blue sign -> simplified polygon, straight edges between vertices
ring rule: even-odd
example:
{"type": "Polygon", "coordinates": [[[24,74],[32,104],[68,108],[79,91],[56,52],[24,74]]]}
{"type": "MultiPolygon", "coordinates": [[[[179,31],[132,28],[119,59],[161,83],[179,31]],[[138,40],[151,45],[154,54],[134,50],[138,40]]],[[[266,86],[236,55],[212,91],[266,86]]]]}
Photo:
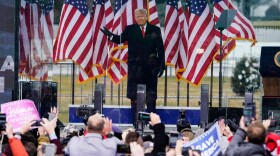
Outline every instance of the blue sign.
{"type": "Polygon", "coordinates": [[[191,141],[183,145],[183,147],[190,147],[193,149],[199,150],[201,151],[201,155],[208,156],[217,156],[221,151],[219,144],[220,137],[219,133],[220,134],[218,123],[216,123],[207,131],[198,137],[191,141]]]}
{"type": "MultiPolygon", "coordinates": [[[[156,109],[156,113],[160,116],[162,123],[167,124],[176,125],[177,121],[178,120],[180,116],[179,114],[180,110],[186,110],[186,121],[190,122],[191,125],[199,125],[200,123],[200,108],[198,107],[164,107],[158,106],[156,109]]],[[[112,119],[113,123],[127,124],[131,124],[132,123],[131,116],[131,110],[130,106],[120,106],[104,105],[102,111],[103,114],[111,119],[112,119]]],[[[81,118],[77,117],[76,114],[76,109],[81,105],[69,105],[69,123],[83,123],[81,118]]],[[[90,105],[88,106],[94,107],[94,105],[90,105]]]]}

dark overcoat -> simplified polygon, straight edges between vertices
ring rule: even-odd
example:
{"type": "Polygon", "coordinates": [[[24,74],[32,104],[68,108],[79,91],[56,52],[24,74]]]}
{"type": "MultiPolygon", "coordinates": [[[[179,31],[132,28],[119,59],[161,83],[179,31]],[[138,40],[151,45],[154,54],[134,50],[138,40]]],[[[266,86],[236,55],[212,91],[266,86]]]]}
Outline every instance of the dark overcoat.
{"type": "Polygon", "coordinates": [[[113,35],[111,41],[118,44],[123,43],[127,41],[128,45],[128,68],[127,91],[127,98],[135,100],[137,95],[137,84],[145,84],[147,93],[153,93],[157,98],[157,90],[158,74],[159,70],[164,69],[165,65],[164,50],[163,42],[160,28],[151,24],[147,23],[145,33],[145,37],[143,38],[140,26],[136,24],[126,26],[122,34],[120,35],[113,35]]]}

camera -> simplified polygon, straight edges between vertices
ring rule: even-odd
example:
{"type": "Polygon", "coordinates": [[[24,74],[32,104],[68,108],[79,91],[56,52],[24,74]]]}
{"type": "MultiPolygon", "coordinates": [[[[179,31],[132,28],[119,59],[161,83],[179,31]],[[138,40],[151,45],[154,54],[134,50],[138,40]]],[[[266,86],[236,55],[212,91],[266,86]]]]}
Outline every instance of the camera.
{"type": "Polygon", "coordinates": [[[180,110],[179,113],[179,118],[176,124],[177,129],[177,133],[178,132],[180,133],[183,129],[187,128],[191,129],[191,126],[189,122],[187,122],[185,118],[186,118],[186,111],[184,110],[180,110]]]}
{"type": "Polygon", "coordinates": [[[179,111],[180,119],[185,119],[186,117],[186,110],[181,110],[179,111]]]}
{"type": "Polygon", "coordinates": [[[175,148],[177,140],[182,138],[182,134],[181,134],[177,132],[170,132],[169,143],[169,147],[171,148],[175,148]]]}
{"type": "Polygon", "coordinates": [[[131,153],[130,146],[131,145],[122,144],[118,144],[117,147],[117,153],[123,153],[130,154],[131,153]]]}
{"type": "Polygon", "coordinates": [[[229,127],[232,132],[236,132],[239,127],[233,120],[229,119],[228,119],[225,121],[227,126],[229,127]]]}
{"type": "Polygon", "coordinates": [[[141,121],[150,121],[150,113],[144,112],[138,112],[138,120],[141,121]]]}
{"type": "Polygon", "coordinates": [[[96,109],[95,109],[92,107],[85,105],[81,105],[81,106],[77,108],[76,112],[76,116],[81,118],[88,117],[95,114],[96,113],[96,109]]]}
{"type": "Polygon", "coordinates": [[[0,115],[0,128],[1,130],[5,130],[6,128],[6,124],[5,126],[6,122],[6,114],[2,113],[0,115]]]}

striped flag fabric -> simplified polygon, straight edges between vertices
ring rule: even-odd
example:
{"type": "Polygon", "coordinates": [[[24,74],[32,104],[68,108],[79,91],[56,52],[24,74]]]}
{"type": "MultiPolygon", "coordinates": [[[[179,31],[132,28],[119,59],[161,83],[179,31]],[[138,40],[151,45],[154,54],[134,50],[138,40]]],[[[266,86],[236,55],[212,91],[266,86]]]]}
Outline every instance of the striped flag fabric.
{"type": "Polygon", "coordinates": [[[63,61],[64,60],[69,59],[73,61],[78,64],[80,68],[84,70],[87,74],[90,71],[92,63],[92,53],[93,49],[92,34],[92,23],[86,0],[64,0],[63,8],[61,13],[60,22],[56,39],[53,48],[53,62],[63,61]]]}
{"type": "Polygon", "coordinates": [[[159,21],[158,14],[156,6],[156,1],[154,0],[148,0],[148,4],[147,7],[143,7],[147,9],[148,13],[148,21],[151,23],[149,24],[155,25],[159,27],[160,27],[160,23],[159,21]]]}
{"type": "MultiPolygon", "coordinates": [[[[184,19],[183,22],[180,23],[182,30],[180,41],[180,45],[179,49],[180,49],[178,57],[178,60],[176,66],[177,69],[176,74],[177,79],[180,80],[182,78],[182,74],[186,69],[188,58],[187,60],[188,50],[188,41],[189,33],[188,31],[189,27],[188,23],[186,19],[184,19]]],[[[185,13],[183,17],[186,18],[186,17],[185,13]]]]}
{"type": "Polygon", "coordinates": [[[20,13],[20,29],[19,40],[20,38],[19,46],[20,60],[19,71],[20,75],[28,77],[32,79],[44,81],[48,79],[48,65],[51,61],[52,56],[53,34],[53,16],[54,18],[53,8],[54,0],[21,0],[20,13]]]}
{"type": "Polygon", "coordinates": [[[108,47],[109,49],[108,44],[107,36],[99,30],[105,26],[108,30],[112,29],[114,14],[113,16],[113,11],[110,0],[95,0],[93,1],[92,10],[92,28],[93,28],[92,32],[93,40],[92,65],[90,70],[87,74],[84,70],[80,69],[79,80],[80,83],[96,78],[103,76],[106,74],[108,58],[108,52],[109,54],[108,47]]]}
{"type": "Polygon", "coordinates": [[[180,73],[179,75],[177,74],[183,71],[184,71],[187,63],[187,58],[186,58],[188,47],[187,38],[188,40],[188,27],[183,9],[182,10],[182,5],[180,0],[168,0],[166,4],[165,18],[164,37],[165,59],[166,64],[175,67],[176,74],[178,79],[180,79],[180,73]]]}
{"type": "Polygon", "coordinates": [[[214,21],[211,15],[210,10],[206,1],[204,0],[189,0],[187,3],[186,15],[186,19],[188,19],[188,24],[189,28],[188,29],[188,44],[187,65],[186,70],[182,73],[182,77],[192,84],[197,85],[201,82],[202,77],[203,77],[212,61],[214,55],[217,49],[215,40],[214,21]]]}
{"type": "MultiPolygon", "coordinates": [[[[114,10],[114,20],[112,29],[112,33],[120,35],[126,26],[135,23],[134,14],[134,10],[138,8],[143,8],[147,9],[148,13],[148,20],[149,20],[151,24],[155,25],[160,26],[157,13],[155,0],[117,0],[115,1],[114,10]]],[[[112,81],[116,84],[120,83],[126,76],[127,74],[127,62],[126,62],[128,57],[127,48],[127,43],[124,43],[119,45],[117,44],[113,44],[110,48],[110,55],[107,72],[112,81]]]]}
{"type": "MultiPolygon", "coordinates": [[[[252,42],[254,44],[252,44],[253,46],[256,42],[256,38],[253,25],[251,23],[238,9],[231,0],[213,0],[214,8],[214,21],[217,22],[221,14],[224,10],[237,10],[237,12],[229,28],[223,30],[222,41],[224,41],[223,46],[225,50],[225,48],[227,49],[226,54],[224,50],[221,57],[224,58],[229,54],[229,52],[233,50],[235,46],[235,40],[248,40],[252,42]],[[233,42],[231,43],[226,43],[228,42],[233,42]]],[[[220,31],[216,29],[216,34],[215,36],[216,42],[219,46],[220,42],[220,31]]],[[[215,57],[215,59],[219,61],[220,60],[220,56],[218,53],[215,57]]]]}

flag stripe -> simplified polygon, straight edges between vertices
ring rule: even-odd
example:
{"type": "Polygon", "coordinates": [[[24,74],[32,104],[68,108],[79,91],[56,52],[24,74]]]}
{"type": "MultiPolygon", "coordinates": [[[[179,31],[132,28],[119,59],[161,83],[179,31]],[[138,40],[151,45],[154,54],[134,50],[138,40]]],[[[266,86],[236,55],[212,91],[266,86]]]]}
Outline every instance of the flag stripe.
{"type": "MultiPolygon", "coordinates": [[[[224,10],[237,10],[237,12],[229,28],[228,29],[223,31],[222,42],[223,40],[223,47],[227,47],[227,51],[223,51],[222,54],[222,59],[224,59],[229,53],[229,52],[233,50],[235,46],[235,41],[233,40],[240,39],[248,40],[254,43],[252,45],[256,42],[256,37],[255,35],[253,26],[249,20],[243,15],[241,13],[231,0],[214,0],[214,21],[217,22],[219,17],[224,10]],[[227,42],[231,42],[232,43],[227,43],[227,42]]],[[[219,36],[220,36],[219,30],[216,30],[216,44],[218,45],[220,44],[220,40],[219,36]]],[[[219,61],[220,59],[219,53],[216,54],[215,59],[219,61]]]]}
{"type": "Polygon", "coordinates": [[[94,48],[93,49],[91,65],[91,69],[89,73],[85,73],[84,71],[80,70],[79,78],[79,82],[81,83],[85,81],[99,77],[105,75],[106,73],[108,58],[108,45],[107,36],[104,35],[100,30],[100,28],[105,27],[110,30],[112,29],[113,19],[113,11],[111,7],[111,4],[109,0],[95,0],[97,1],[93,1],[92,12],[92,19],[93,33],[92,31],[93,44],[94,48]]]}
{"type": "Polygon", "coordinates": [[[178,72],[177,76],[185,79],[189,82],[197,85],[199,84],[203,76],[207,71],[208,67],[211,63],[217,47],[214,36],[215,36],[214,26],[214,22],[212,17],[208,6],[206,0],[190,0],[188,6],[186,10],[186,15],[188,20],[187,23],[189,24],[188,35],[189,35],[188,39],[188,43],[187,64],[186,69],[181,72],[178,72]]]}
{"type": "Polygon", "coordinates": [[[60,23],[57,38],[55,42],[53,51],[54,55],[54,62],[61,60],[70,59],[78,64],[81,68],[83,70],[87,73],[90,71],[92,64],[92,52],[93,48],[92,35],[92,22],[90,18],[90,14],[89,14],[86,1],[84,0],[77,1],[73,0],[68,0],[64,2],[60,19],[60,23]]]}
{"type": "Polygon", "coordinates": [[[53,0],[39,1],[21,0],[20,3],[20,30],[19,34],[20,38],[19,44],[20,62],[19,74],[27,77],[32,79],[46,81],[48,78],[48,64],[52,56],[52,50],[53,28],[53,0]]]}

